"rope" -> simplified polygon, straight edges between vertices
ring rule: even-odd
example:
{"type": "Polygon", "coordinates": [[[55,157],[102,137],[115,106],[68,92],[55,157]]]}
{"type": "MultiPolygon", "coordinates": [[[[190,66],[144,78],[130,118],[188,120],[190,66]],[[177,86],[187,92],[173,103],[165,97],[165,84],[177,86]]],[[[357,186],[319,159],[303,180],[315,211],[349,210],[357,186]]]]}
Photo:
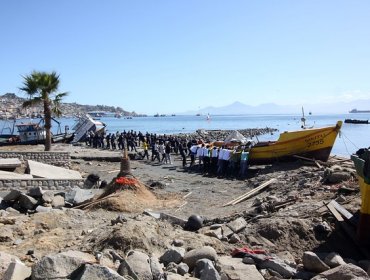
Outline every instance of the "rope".
{"type": "Polygon", "coordinates": [[[351,156],[351,154],[348,150],[348,148],[346,142],[345,143],[344,138],[346,138],[346,140],[350,142],[358,151],[359,147],[355,144],[341,131],[340,134],[340,136],[344,136],[339,138],[342,138],[343,143],[345,147],[346,151],[349,156],[351,156]]]}

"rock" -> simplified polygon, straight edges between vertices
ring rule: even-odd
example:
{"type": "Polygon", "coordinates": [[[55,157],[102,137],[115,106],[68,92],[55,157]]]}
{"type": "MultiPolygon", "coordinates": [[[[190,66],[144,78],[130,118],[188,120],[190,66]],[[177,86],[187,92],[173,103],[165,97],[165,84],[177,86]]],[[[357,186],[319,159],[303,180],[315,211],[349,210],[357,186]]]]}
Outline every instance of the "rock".
{"type": "Polygon", "coordinates": [[[194,249],[188,252],[186,252],[183,258],[183,262],[187,264],[191,270],[193,269],[196,263],[199,259],[208,259],[214,261],[217,259],[217,254],[213,247],[208,246],[204,246],[204,247],[198,249],[194,249]]]}
{"type": "Polygon", "coordinates": [[[72,204],[73,205],[78,205],[91,200],[95,195],[96,194],[92,191],[94,190],[82,189],[76,187],[71,191],[66,193],[65,196],[65,201],[72,204]]]}
{"type": "Polygon", "coordinates": [[[111,220],[111,225],[114,225],[118,223],[125,224],[123,223],[127,222],[127,218],[123,215],[119,215],[118,217],[117,215],[117,218],[111,220]]]}
{"type": "Polygon", "coordinates": [[[180,263],[177,267],[177,273],[183,276],[189,272],[189,267],[188,265],[184,263],[180,263]]]}
{"type": "Polygon", "coordinates": [[[2,279],[5,280],[21,280],[26,279],[31,276],[31,268],[26,266],[21,262],[16,260],[12,262],[11,262],[2,279]]]}
{"type": "Polygon", "coordinates": [[[250,257],[244,257],[242,260],[243,263],[246,264],[253,264],[254,266],[255,262],[254,259],[250,257]]]}
{"type": "Polygon", "coordinates": [[[168,272],[166,278],[168,280],[198,280],[197,278],[191,277],[186,276],[186,277],[180,275],[176,273],[170,272],[168,272]]]}
{"type": "Polygon", "coordinates": [[[107,267],[100,265],[95,265],[97,264],[92,265],[86,264],[82,272],[79,276],[80,278],[77,279],[82,280],[98,280],[102,279],[119,280],[124,280],[126,279],[113,270],[107,267]]]}
{"type": "Polygon", "coordinates": [[[285,278],[292,278],[297,273],[296,269],[290,266],[280,259],[278,258],[270,258],[272,259],[267,259],[259,264],[259,268],[271,269],[271,270],[275,271],[285,278]]]}
{"type": "Polygon", "coordinates": [[[3,201],[13,201],[18,200],[18,199],[22,193],[18,190],[16,190],[12,189],[8,194],[3,197],[3,201]]]}
{"type": "Polygon", "coordinates": [[[50,212],[52,209],[52,207],[46,207],[39,205],[38,205],[35,210],[37,212],[43,213],[50,212]]]}
{"type": "Polygon", "coordinates": [[[150,260],[150,266],[153,277],[153,280],[162,280],[163,274],[163,270],[161,265],[156,257],[150,257],[149,262],[150,260]]]}
{"type": "Polygon", "coordinates": [[[52,203],[54,197],[54,193],[51,191],[45,191],[42,196],[42,200],[44,203],[48,203],[48,204],[52,203]]]}
{"type": "Polygon", "coordinates": [[[209,230],[204,233],[205,235],[209,236],[214,237],[220,240],[223,238],[222,230],[221,227],[213,230],[209,230]]]}
{"type": "Polygon", "coordinates": [[[240,217],[235,220],[228,223],[227,226],[235,233],[237,233],[241,231],[246,228],[247,224],[247,223],[244,218],[240,217]]]}
{"type": "Polygon", "coordinates": [[[222,225],[222,228],[223,238],[228,238],[233,234],[235,233],[227,226],[226,225],[222,225]]]}
{"type": "Polygon", "coordinates": [[[229,243],[234,244],[240,242],[241,240],[239,236],[240,235],[233,233],[235,234],[232,234],[229,240],[229,243]]]}
{"type": "Polygon", "coordinates": [[[172,262],[171,262],[167,265],[166,270],[168,272],[170,272],[177,273],[177,269],[178,265],[176,263],[172,262]]]}
{"type": "Polygon", "coordinates": [[[153,276],[151,270],[149,258],[147,254],[137,251],[132,251],[127,257],[127,262],[138,277],[141,280],[152,280],[153,276]]]}
{"type": "Polygon", "coordinates": [[[346,264],[343,259],[339,254],[332,252],[325,257],[324,262],[331,268],[337,267],[337,266],[346,264]]]}
{"type": "Polygon", "coordinates": [[[41,198],[44,192],[41,187],[34,187],[30,189],[27,194],[30,196],[34,197],[35,198],[41,198]]]}
{"type": "Polygon", "coordinates": [[[197,261],[193,272],[193,275],[198,278],[206,280],[220,280],[221,278],[219,274],[215,268],[212,261],[208,259],[201,259],[197,261]]]}
{"type": "Polygon", "coordinates": [[[184,241],[179,239],[175,239],[172,241],[172,245],[178,247],[180,247],[184,245],[184,241]]]}
{"type": "Polygon", "coordinates": [[[14,239],[13,230],[9,227],[2,226],[1,228],[0,226],[0,242],[10,242],[14,241],[14,239]]]}
{"type": "Polygon", "coordinates": [[[184,227],[185,230],[194,231],[198,230],[203,227],[203,223],[204,219],[201,216],[197,215],[191,215],[186,223],[184,227]]]}
{"type": "Polygon", "coordinates": [[[87,262],[95,262],[95,257],[91,255],[85,253],[72,251],[68,251],[68,252],[51,255],[44,256],[41,260],[34,265],[32,269],[32,280],[38,280],[60,278],[66,278],[70,276],[76,270],[82,265],[87,262]]]}
{"type": "Polygon", "coordinates": [[[359,267],[352,264],[344,264],[346,265],[341,265],[334,268],[321,273],[316,276],[311,279],[313,280],[363,280],[370,279],[366,272],[362,269],[359,267]]]}
{"type": "Polygon", "coordinates": [[[139,280],[139,278],[131,266],[126,260],[122,260],[119,266],[117,271],[119,275],[126,277],[129,277],[130,279],[139,280]]]}
{"type": "Polygon", "coordinates": [[[7,253],[0,251],[0,279],[4,279],[3,278],[4,275],[11,263],[16,261],[20,262],[19,258],[13,255],[11,255],[7,253]]]}
{"type": "Polygon", "coordinates": [[[289,265],[293,267],[296,267],[297,265],[294,256],[288,251],[284,251],[276,253],[277,257],[278,257],[282,260],[289,265]]]}
{"type": "Polygon", "coordinates": [[[307,252],[304,252],[302,260],[304,267],[306,270],[319,273],[327,270],[331,268],[323,262],[315,253],[309,251],[305,251],[307,252]]]}
{"type": "Polygon", "coordinates": [[[19,198],[18,199],[19,203],[21,207],[28,210],[32,210],[35,209],[38,203],[38,201],[32,197],[24,194],[21,194],[19,198]]]}
{"type": "Polygon", "coordinates": [[[64,197],[60,195],[56,195],[56,197],[55,195],[52,201],[52,207],[55,208],[61,208],[65,206],[65,201],[64,197]]]}
{"type": "Polygon", "coordinates": [[[168,250],[159,258],[160,262],[161,262],[166,266],[171,262],[178,264],[181,262],[185,254],[185,249],[181,247],[175,247],[168,250]]]}
{"type": "Polygon", "coordinates": [[[222,274],[222,279],[238,280],[242,280],[246,279],[251,280],[264,280],[264,279],[257,269],[255,265],[247,265],[243,263],[241,258],[233,258],[229,256],[220,256],[218,259],[218,263],[221,268],[222,274]]]}

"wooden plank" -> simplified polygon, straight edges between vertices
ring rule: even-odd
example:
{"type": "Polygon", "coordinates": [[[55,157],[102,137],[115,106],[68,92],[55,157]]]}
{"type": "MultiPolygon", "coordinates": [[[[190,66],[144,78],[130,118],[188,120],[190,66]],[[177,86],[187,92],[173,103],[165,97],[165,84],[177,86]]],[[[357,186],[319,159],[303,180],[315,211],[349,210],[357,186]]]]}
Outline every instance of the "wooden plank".
{"type": "Polygon", "coordinates": [[[233,204],[236,200],[237,201],[242,198],[248,195],[254,191],[258,190],[264,187],[264,184],[265,184],[270,181],[275,179],[272,179],[268,181],[257,187],[256,188],[251,190],[244,194],[234,199],[223,205],[223,207],[226,206],[233,204]]]}
{"type": "Polygon", "coordinates": [[[270,180],[262,184],[258,187],[254,189],[244,196],[243,196],[232,203],[232,205],[234,205],[243,201],[252,196],[258,192],[262,190],[268,186],[272,183],[276,182],[278,180],[274,178],[275,179],[270,179],[270,180]]]}
{"type": "Polygon", "coordinates": [[[335,207],[338,212],[347,219],[349,220],[351,219],[353,215],[348,211],[341,205],[335,201],[333,200],[329,203],[331,204],[335,207]]]}
{"type": "Polygon", "coordinates": [[[326,206],[334,216],[337,220],[337,221],[341,222],[345,220],[343,218],[340,214],[333,205],[333,204],[330,203],[326,205],[326,206]]]}

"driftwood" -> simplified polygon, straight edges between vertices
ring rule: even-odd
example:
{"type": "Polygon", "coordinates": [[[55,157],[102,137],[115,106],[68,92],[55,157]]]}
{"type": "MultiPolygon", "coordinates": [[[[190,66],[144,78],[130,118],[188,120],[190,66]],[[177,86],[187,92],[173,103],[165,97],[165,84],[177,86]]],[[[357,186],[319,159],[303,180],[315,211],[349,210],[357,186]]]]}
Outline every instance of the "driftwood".
{"type": "Polygon", "coordinates": [[[275,178],[273,178],[250,191],[234,199],[223,205],[223,207],[231,205],[234,205],[245,200],[251,196],[252,196],[258,192],[265,188],[272,183],[276,182],[278,180],[275,178]]]}

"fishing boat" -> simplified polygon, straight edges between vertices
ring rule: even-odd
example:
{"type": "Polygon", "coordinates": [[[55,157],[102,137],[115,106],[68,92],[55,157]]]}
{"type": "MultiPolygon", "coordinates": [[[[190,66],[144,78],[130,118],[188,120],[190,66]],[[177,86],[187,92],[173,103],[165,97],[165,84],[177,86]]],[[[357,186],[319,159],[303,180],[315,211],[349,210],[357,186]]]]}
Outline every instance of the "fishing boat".
{"type": "MultiPolygon", "coordinates": [[[[43,124],[44,120],[43,118],[38,122],[30,121],[18,123],[17,124],[15,120],[13,124],[13,129],[11,134],[2,134],[1,137],[0,146],[13,145],[26,145],[45,144],[46,132],[43,124]],[[16,127],[18,134],[14,133],[14,127],[16,127]]],[[[58,124],[57,133],[52,133],[51,138],[52,143],[57,143],[62,142],[67,143],[72,141],[74,134],[69,132],[68,126],[65,127],[65,131],[62,133],[60,126],[60,122],[53,118],[51,119],[58,124]]]]}
{"type": "Polygon", "coordinates": [[[88,132],[100,133],[104,133],[106,125],[102,122],[98,120],[93,119],[89,114],[85,114],[85,115],[79,117],[79,118],[72,129],[74,130],[74,137],[72,143],[74,143],[84,141],[88,132]]]}
{"type": "Polygon", "coordinates": [[[275,141],[259,142],[250,148],[249,160],[251,164],[262,163],[268,163],[279,160],[286,160],[295,155],[316,159],[316,160],[327,161],[337,136],[342,126],[342,121],[338,121],[336,125],[322,128],[313,128],[281,133],[279,139],[275,141]]]}

